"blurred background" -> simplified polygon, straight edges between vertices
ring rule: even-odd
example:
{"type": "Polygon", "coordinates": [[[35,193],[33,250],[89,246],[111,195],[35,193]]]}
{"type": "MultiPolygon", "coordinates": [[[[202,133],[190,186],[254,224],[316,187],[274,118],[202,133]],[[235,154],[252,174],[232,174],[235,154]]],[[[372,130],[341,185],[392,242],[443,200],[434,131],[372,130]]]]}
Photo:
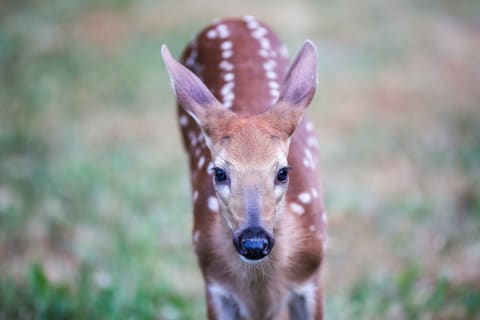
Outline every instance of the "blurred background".
{"type": "Polygon", "coordinates": [[[1,0],[0,5],[0,319],[205,319],[203,284],[191,244],[191,210],[186,157],[180,143],[174,100],[160,56],[160,44],[167,43],[176,57],[191,38],[215,17],[253,15],[271,26],[294,54],[308,37],[317,44],[319,51],[319,89],[308,114],[317,127],[320,143],[325,199],[329,215],[329,239],[324,275],[327,319],[480,319],[480,1],[472,0],[257,1],[227,2],[220,1],[86,0],[1,0]]]}

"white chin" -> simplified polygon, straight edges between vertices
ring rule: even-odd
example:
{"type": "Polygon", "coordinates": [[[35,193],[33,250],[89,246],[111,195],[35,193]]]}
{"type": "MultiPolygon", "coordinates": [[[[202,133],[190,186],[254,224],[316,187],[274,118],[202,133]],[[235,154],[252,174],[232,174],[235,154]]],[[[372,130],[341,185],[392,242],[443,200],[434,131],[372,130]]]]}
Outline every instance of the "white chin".
{"type": "Polygon", "coordinates": [[[251,264],[253,265],[258,264],[264,261],[268,256],[266,256],[263,258],[256,260],[252,260],[248,259],[241,255],[239,255],[242,261],[246,263],[251,264]]]}

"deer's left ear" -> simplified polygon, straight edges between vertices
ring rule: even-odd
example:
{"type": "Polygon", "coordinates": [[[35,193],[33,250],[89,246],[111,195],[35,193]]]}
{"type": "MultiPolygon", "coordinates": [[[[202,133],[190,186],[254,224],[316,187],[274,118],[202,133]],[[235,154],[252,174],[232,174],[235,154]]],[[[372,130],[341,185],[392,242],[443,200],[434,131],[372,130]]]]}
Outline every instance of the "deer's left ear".
{"type": "Polygon", "coordinates": [[[309,105],[313,99],[317,83],[317,54],[315,46],[312,42],[307,40],[302,47],[289,70],[280,90],[280,96],[278,100],[268,111],[269,115],[275,117],[274,121],[281,131],[285,132],[291,137],[299,122],[304,111],[309,105]]]}

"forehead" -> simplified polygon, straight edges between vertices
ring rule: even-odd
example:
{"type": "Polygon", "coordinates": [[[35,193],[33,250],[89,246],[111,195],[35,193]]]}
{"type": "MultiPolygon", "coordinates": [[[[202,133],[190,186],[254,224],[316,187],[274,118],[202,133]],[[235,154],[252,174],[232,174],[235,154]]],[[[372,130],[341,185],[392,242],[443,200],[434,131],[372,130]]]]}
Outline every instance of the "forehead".
{"type": "Polygon", "coordinates": [[[217,138],[217,143],[214,143],[215,155],[220,160],[228,161],[237,164],[259,166],[285,160],[288,149],[287,142],[288,137],[284,136],[270,126],[268,122],[254,117],[245,117],[243,118],[234,119],[227,124],[217,138]]]}

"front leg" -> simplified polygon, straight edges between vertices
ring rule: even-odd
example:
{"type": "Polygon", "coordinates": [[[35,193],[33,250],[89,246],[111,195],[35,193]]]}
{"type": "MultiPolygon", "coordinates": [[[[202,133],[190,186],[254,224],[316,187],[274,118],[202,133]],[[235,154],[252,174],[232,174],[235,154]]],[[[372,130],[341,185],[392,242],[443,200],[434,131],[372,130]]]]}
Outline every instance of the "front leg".
{"type": "Polygon", "coordinates": [[[323,310],[321,291],[320,283],[315,283],[321,281],[312,281],[299,288],[292,291],[288,304],[289,316],[291,320],[323,320],[323,310]]]}
{"type": "Polygon", "coordinates": [[[208,286],[207,293],[208,319],[211,320],[241,320],[240,310],[238,304],[235,300],[233,296],[222,289],[218,285],[213,284],[208,286]]]}
{"type": "Polygon", "coordinates": [[[289,318],[292,320],[311,319],[310,313],[307,307],[306,299],[304,295],[295,293],[293,293],[290,299],[289,304],[289,318]]]}

